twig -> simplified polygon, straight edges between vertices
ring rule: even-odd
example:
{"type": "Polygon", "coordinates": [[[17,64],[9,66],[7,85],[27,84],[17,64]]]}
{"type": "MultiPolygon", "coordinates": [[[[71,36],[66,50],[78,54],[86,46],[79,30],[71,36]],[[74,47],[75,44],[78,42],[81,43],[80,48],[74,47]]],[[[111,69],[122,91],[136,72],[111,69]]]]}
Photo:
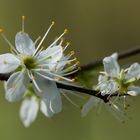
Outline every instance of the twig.
{"type": "MultiPolygon", "coordinates": [[[[57,87],[61,89],[69,90],[73,91],[80,92],[90,95],[97,97],[101,99],[105,102],[108,102],[109,101],[108,96],[109,95],[102,96],[101,93],[98,92],[98,91],[85,88],[73,85],[64,84],[60,83],[57,83],[57,87]]],[[[119,53],[119,57],[117,58],[121,59],[129,57],[140,53],[140,47],[137,47],[123,52],[121,53],[119,53]]],[[[102,59],[100,59],[92,63],[90,63],[86,65],[81,66],[81,70],[80,72],[82,71],[89,70],[97,66],[102,64],[102,59]]],[[[6,80],[4,81],[8,80],[9,76],[10,78],[11,73],[7,74],[0,74],[0,80],[6,80]]],[[[111,94],[113,95],[109,97],[116,96],[117,96],[117,94],[111,94]]]]}
{"type": "MultiPolygon", "coordinates": [[[[78,92],[93,96],[94,96],[101,99],[106,103],[109,101],[108,95],[103,95],[105,96],[101,95],[101,93],[95,90],[85,88],[74,85],[63,84],[61,83],[56,83],[58,88],[61,89],[69,90],[78,92]]],[[[10,74],[0,74],[0,80],[5,81],[7,81],[10,76],[10,74]]],[[[117,96],[119,94],[113,94],[109,97],[117,96]]]]}
{"type": "Polygon", "coordinates": [[[101,99],[105,102],[108,102],[109,101],[108,96],[109,95],[102,96],[101,93],[98,92],[98,91],[85,88],[73,85],[69,85],[65,84],[57,83],[57,87],[61,89],[69,90],[78,92],[86,94],[93,96],[94,96],[101,99]]]}

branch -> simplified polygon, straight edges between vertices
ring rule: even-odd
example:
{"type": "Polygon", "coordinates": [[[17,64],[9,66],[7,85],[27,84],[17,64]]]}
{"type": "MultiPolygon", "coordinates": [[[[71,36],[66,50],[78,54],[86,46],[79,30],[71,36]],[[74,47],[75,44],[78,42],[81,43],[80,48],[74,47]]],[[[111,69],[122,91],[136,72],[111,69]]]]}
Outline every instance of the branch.
{"type": "Polygon", "coordinates": [[[108,102],[109,101],[108,96],[109,95],[102,96],[101,93],[98,92],[98,91],[85,88],[73,85],[69,85],[65,84],[57,83],[57,87],[61,89],[69,90],[78,92],[93,96],[94,96],[101,99],[105,102],[108,102]]]}
{"type": "MultiPolygon", "coordinates": [[[[62,83],[64,84],[60,83],[56,83],[58,88],[61,89],[69,90],[78,92],[93,96],[94,96],[101,99],[106,103],[110,101],[109,100],[108,95],[103,95],[105,96],[101,95],[101,93],[95,90],[85,88],[74,85],[70,85],[66,84],[62,83]]],[[[5,81],[7,81],[9,79],[10,75],[11,74],[0,74],[0,80],[5,81]]],[[[110,97],[118,96],[118,94],[112,94],[110,97]]],[[[124,96],[126,95],[121,95],[124,96]]]]}
{"type": "MultiPolygon", "coordinates": [[[[69,76],[75,76],[80,73],[87,70],[90,70],[97,67],[97,66],[101,66],[102,64],[102,60],[105,58],[101,58],[93,62],[86,64],[82,66],[81,65],[81,69],[82,70],[78,71],[72,75],[69,76]]],[[[121,52],[118,54],[118,58],[119,60],[130,57],[135,55],[140,54],[140,46],[134,48],[124,51],[125,52],[121,52]]]]}
{"type": "MultiPolygon", "coordinates": [[[[108,102],[109,100],[108,95],[106,95],[102,96],[101,93],[98,92],[98,91],[85,88],[73,85],[64,84],[60,83],[56,83],[58,88],[68,90],[79,92],[94,96],[101,99],[105,102],[108,102]]],[[[129,57],[140,53],[140,47],[136,47],[138,48],[135,48],[125,51],[121,53],[119,53],[119,57],[117,58],[122,59],[129,57]]],[[[78,72],[81,72],[87,70],[89,70],[102,64],[102,59],[104,58],[100,59],[96,61],[92,62],[94,63],[89,63],[89,64],[81,66],[81,71],[78,72]]],[[[6,82],[12,73],[8,73],[10,74],[0,74],[0,80],[5,80],[6,82]]],[[[119,94],[113,94],[109,97],[117,96],[119,94]]],[[[124,94],[123,96],[125,96],[124,94]]]]}

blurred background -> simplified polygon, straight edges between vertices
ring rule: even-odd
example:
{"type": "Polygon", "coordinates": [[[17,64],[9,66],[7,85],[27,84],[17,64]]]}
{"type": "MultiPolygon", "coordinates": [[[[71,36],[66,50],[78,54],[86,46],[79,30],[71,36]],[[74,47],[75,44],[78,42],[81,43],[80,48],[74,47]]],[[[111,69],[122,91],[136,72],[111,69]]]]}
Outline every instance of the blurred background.
{"type": "MultiPolygon", "coordinates": [[[[53,21],[57,22],[51,31],[45,42],[47,45],[66,28],[69,30],[69,34],[65,36],[67,41],[71,42],[70,50],[75,50],[76,55],[82,64],[85,64],[101,57],[107,56],[114,52],[119,52],[140,45],[140,0],[116,0],[118,1],[107,0],[56,0],[0,0],[0,26],[4,29],[5,33],[9,39],[14,45],[14,38],[17,31],[21,30],[21,16],[24,15],[27,17],[25,25],[25,29],[34,40],[40,35],[43,35],[45,31],[51,23],[53,21]]],[[[130,140],[134,139],[139,140],[140,136],[139,129],[140,131],[140,108],[139,110],[140,102],[140,97],[134,98],[131,106],[128,110],[130,119],[124,125],[117,121],[104,107],[100,115],[96,115],[94,108],[84,119],[80,117],[80,111],[74,107],[64,99],[64,105],[63,112],[50,119],[45,118],[40,112],[36,121],[26,130],[19,119],[19,102],[12,104],[4,100],[4,93],[1,81],[0,100],[0,140],[40,140],[79,140],[77,139],[84,140],[123,140],[125,139],[130,140]]],[[[4,53],[10,51],[8,46],[0,37],[0,53],[4,53]]],[[[140,55],[120,61],[121,64],[131,62],[140,61],[140,55]]]]}

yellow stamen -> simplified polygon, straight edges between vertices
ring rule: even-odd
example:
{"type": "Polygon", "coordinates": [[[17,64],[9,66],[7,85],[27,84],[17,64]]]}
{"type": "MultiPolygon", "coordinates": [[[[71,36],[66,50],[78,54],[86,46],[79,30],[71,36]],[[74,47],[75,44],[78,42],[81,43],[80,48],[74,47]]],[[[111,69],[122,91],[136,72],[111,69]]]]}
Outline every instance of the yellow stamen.
{"type": "Polygon", "coordinates": [[[64,38],[62,36],[61,41],[64,41],[64,38]]]}
{"type": "Polygon", "coordinates": [[[78,65],[81,63],[78,61],[75,63],[78,65]]]}
{"type": "Polygon", "coordinates": [[[45,46],[41,46],[41,50],[45,49],[46,47],[45,46]]]}
{"type": "Polygon", "coordinates": [[[68,65],[72,65],[71,64],[70,60],[69,62],[67,62],[68,65]]]}
{"type": "Polygon", "coordinates": [[[70,54],[73,55],[76,53],[73,51],[71,51],[70,54]]]}
{"type": "Polygon", "coordinates": [[[77,59],[75,56],[74,58],[75,62],[77,59]]]}
{"type": "Polygon", "coordinates": [[[50,26],[47,30],[40,42],[37,47],[33,55],[34,56],[37,52],[45,39],[53,25],[54,25],[54,22],[52,22],[52,24],[50,26]]]}
{"type": "Polygon", "coordinates": [[[68,33],[68,29],[66,29],[65,28],[64,33],[68,33]]]}
{"type": "Polygon", "coordinates": [[[61,79],[62,78],[59,77],[55,78],[55,80],[60,81],[61,79]]]}
{"type": "Polygon", "coordinates": [[[3,31],[2,27],[1,29],[0,27],[0,33],[4,32],[3,31]]]}
{"type": "Polygon", "coordinates": [[[66,45],[70,45],[70,42],[67,42],[66,45]]]}
{"type": "Polygon", "coordinates": [[[37,36],[39,37],[35,40],[40,40],[41,38],[41,36],[37,36]]]}
{"type": "Polygon", "coordinates": [[[25,32],[24,31],[24,22],[26,17],[24,16],[22,16],[22,32],[21,33],[25,32]]]}
{"type": "Polygon", "coordinates": [[[32,79],[35,80],[35,78],[36,77],[32,76],[32,79]]]}
{"type": "Polygon", "coordinates": [[[73,83],[75,80],[75,78],[71,79],[72,81],[73,83]]]}
{"type": "Polygon", "coordinates": [[[52,25],[56,24],[54,23],[56,22],[52,21],[52,25]]]}
{"type": "Polygon", "coordinates": [[[52,72],[55,72],[56,71],[56,67],[55,66],[52,70],[52,72]]]}
{"type": "Polygon", "coordinates": [[[24,16],[22,16],[22,20],[25,20],[26,17],[24,16]]]}

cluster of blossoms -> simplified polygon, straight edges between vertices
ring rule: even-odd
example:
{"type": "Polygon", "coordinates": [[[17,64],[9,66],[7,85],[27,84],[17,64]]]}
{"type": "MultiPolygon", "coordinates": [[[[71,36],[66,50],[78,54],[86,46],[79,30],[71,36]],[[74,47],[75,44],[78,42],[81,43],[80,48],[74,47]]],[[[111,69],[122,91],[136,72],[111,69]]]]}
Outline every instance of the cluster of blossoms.
{"type": "MultiPolygon", "coordinates": [[[[67,29],[58,37],[47,48],[41,47],[44,41],[50,30],[54,24],[54,21],[47,30],[43,37],[39,37],[34,41],[30,38],[28,34],[24,31],[24,22],[25,18],[23,15],[22,20],[22,30],[16,34],[15,39],[15,45],[14,47],[4,34],[2,29],[0,29],[1,34],[10,47],[12,53],[8,53],[0,55],[0,74],[11,74],[8,80],[4,83],[5,91],[5,98],[10,102],[14,102],[22,99],[22,102],[20,110],[20,117],[25,127],[28,127],[36,118],[39,110],[47,117],[51,117],[55,114],[61,112],[62,108],[62,104],[61,95],[64,95],[73,105],[77,106],[65,93],[65,92],[57,88],[58,83],[64,84],[66,83],[71,86],[74,79],[67,78],[69,75],[74,73],[79,70],[79,63],[76,58],[73,58],[74,52],[72,51],[66,55],[64,53],[69,44],[68,42],[64,47],[62,47],[63,41],[63,36],[67,33],[67,29]]],[[[127,108],[126,98],[129,96],[135,96],[140,94],[140,87],[136,85],[140,79],[140,64],[136,63],[132,64],[129,68],[125,69],[121,69],[117,61],[118,55],[119,54],[115,53],[110,56],[103,59],[104,68],[104,72],[100,72],[97,86],[93,89],[99,93],[101,97],[107,96],[108,102],[104,104],[115,114],[119,115],[124,119],[124,113],[119,107],[117,103],[118,101],[123,100],[123,105],[124,109],[127,108]]],[[[99,105],[103,103],[103,99],[98,97],[92,96],[88,101],[82,108],[82,116],[84,116],[94,107],[99,105]]],[[[81,97],[81,96],[74,93],[76,96],[81,97]]]]}
{"type": "MultiPolygon", "coordinates": [[[[140,94],[140,87],[136,85],[139,82],[140,78],[140,65],[139,63],[135,63],[130,66],[129,68],[125,69],[120,69],[120,67],[117,61],[118,55],[119,54],[115,53],[110,56],[103,59],[104,69],[104,71],[99,73],[102,73],[100,74],[98,80],[98,84],[96,88],[97,91],[103,96],[108,96],[108,103],[106,103],[106,104],[110,110],[114,113],[116,113],[115,112],[119,114],[123,117],[124,112],[117,106],[117,102],[122,100],[123,98],[123,106],[125,110],[127,107],[126,98],[129,96],[138,96],[136,95],[140,94]]],[[[96,106],[100,103],[102,103],[101,99],[95,97],[91,97],[87,103],[83,106],[82,111],[82,116],[85,116],[92,108],[96,106]]],[[[119,118],[117,119],[121,119],[122,118],[119,118]]],[[[119,117],[119,116],[117,116],[115,117],[119,117]]]]}
{"type": "Polygon", "coordinates": [[[67,30],[66,30],[50,45],[45,49],[41,46],[43,42],[54,23],[53,21],[41,40],[40,36],[34,43],[29,36],[24,30],[24,21],[25,17],[23,15],[22,20],[22,30],[16,34],[15,39],[15,47],[12,45],[3,32],[2,29],[0,31],[2,36],[10,46],[12,53],[8,53],[0,55],[0,73],[3,74],[12,73],[8,80],[4,85],[6,93],[5,96],[9,102],[13,102],[18,100],[23,99],[23,101],[20,110],[20,116],[23,123],[27,128],[35,119],[39,110],[47,117],[51,117],[55,114],[60,112],[62,109],[62,103],[61,98],[60,91],[57,87],[56,81],[61,83],[66,82],[73,82],[74,79],[65,78],[66,76],[75,72],[79,69],[78,66],[79,63],[76,58],[72,57],[74,53],[72,50],[68,55],[64,55],[64,52],[69,44],[68,42],[65,47],[62,47],[63,40],[62,37],[66,34],[67,30]],[[38,43],[39,39],[41,41],[38,43]]]}

